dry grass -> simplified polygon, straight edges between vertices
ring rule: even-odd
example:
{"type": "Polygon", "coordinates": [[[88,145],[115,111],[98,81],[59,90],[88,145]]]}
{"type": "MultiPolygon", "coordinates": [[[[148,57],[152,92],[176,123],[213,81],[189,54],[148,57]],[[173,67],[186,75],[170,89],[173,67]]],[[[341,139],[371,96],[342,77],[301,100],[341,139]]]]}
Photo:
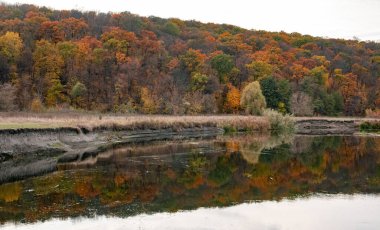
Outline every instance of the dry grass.
{"type": "Polygon", "coordinates": [[[232,115],[223,115],[217,116],[213,115],[207,116],[175,116],[153,115],[129,115],[127,116],[115,115],[93,114],[79,113],[0,113],[0,129],[18,129],[22,128],[39,129],[43,128],[78,127],[84,127],[90,129],[116,127],[128,127],[132,129],[150,129],[173,128],[196,127],[214,127],[216,126],[221,128],[230,127],[237,129],[265,131],[269,129],[270,125],[267,119],[263,117],[232,115]]]}

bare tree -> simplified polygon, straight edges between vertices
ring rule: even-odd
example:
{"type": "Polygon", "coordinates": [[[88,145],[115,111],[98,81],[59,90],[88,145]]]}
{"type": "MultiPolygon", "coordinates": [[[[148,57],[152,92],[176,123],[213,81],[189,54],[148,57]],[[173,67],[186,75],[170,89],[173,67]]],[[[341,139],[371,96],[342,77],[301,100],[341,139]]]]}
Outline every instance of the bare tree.
{"type": "Polygon", "coordinates": [[[312,116],[313,114],[313,106],[312,99],[310,96],[303,92],[297,92],[292,95],[291,102],[291,112],[296,116],[312,116]]]}
{"type": "Polygon", "coordinates": [[[16,88],[11,85],[12,84],[6,83],[2,85],[0,85],[0,111],[13,111],[17,109],[17,107],[15,102],[16,96],[16,88]]]}

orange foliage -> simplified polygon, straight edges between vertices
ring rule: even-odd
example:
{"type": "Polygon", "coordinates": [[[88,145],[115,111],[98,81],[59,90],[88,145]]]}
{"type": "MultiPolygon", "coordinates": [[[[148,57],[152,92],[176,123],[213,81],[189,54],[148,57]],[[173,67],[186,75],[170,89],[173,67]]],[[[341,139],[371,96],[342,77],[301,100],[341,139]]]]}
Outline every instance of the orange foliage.
{"type": "Polygon", "coordinates": [[[235,87],[230,84],[228,86],[229,90],[226,97],[226,101],[224,107],[226,111],[233,111],[231,112],[236,113],[239,111],[240,107],[240,97],[241,99],[240,91],[235,87]]]}

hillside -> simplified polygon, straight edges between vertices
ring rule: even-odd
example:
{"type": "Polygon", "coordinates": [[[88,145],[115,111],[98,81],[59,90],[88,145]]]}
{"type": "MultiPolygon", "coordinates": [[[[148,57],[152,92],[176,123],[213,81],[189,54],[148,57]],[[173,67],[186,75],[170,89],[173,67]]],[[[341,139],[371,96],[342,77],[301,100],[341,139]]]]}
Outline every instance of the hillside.
{"type": "Polygon", "coordinates": [[[0,6],[0,111],[20,110],[37,112],[47,109],[74,109],[110,112],[160,114],[192,114],[241,113],[240,96],[245,86],[251,81],[259,81],[268,107],[299,115],[341,115],[356,116],[380,109],[380,43],[362,42],[354,40],[328,39],[292,33],[246,30],[232,25],[205,24],[194,21],[184,21],[177,19],[163,19],[155,17],[141,17],[127,12],[114,14],[104,13],[56,10],[30,5],[4,5],[0,6]]]}

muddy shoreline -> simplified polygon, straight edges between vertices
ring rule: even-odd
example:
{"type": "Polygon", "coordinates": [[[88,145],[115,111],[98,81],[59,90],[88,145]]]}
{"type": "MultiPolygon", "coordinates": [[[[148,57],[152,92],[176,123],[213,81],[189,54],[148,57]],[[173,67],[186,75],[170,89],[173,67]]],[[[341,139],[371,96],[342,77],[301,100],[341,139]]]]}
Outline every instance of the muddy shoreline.
{"type": "Polygon", "coordinates": [[[69,128],[55,129],[31,130],[3,130],[0,134],[0,184],[22,179],[28,177],[44,174],[57,170],[57,165],[61,163],[80,161],[84,160],[108,149],[123,145],[127,145],[133,143],[142,143],[154,141],[175,140],[198,138],[212,138],[217,136],[223,134],[223,130],[215,126],[209,127],[199,127],[176,129],[171,128],[155,130],[132,130],[124,129],[95,130],[84,133],[83,131],[69,128]]]}
{"type": "MultiPolygon", "coordinates": [[[[223,129],[212,123],[209,123],[201,125],[176,127],[167,127],[156,129],[151,129],[143,127],[139,127],[138,129],[125,126],[96,127],[91,129],[85,127],[69,128],[19,129],[6,129],[0,130],[0,184],[56,171],[59,164],[63,164],[73,162],[80,162],[90,157],[94,157],[99,153],[118,146],[129,145],[133,143],[146,143],[154,141],[214,138],[224,133],[223,129]]],[[[303,135],[353,135],[359,132],[360,123],[364,120],[356,119],[310,119],[295,118],[295,133],[303,135]]]]}

